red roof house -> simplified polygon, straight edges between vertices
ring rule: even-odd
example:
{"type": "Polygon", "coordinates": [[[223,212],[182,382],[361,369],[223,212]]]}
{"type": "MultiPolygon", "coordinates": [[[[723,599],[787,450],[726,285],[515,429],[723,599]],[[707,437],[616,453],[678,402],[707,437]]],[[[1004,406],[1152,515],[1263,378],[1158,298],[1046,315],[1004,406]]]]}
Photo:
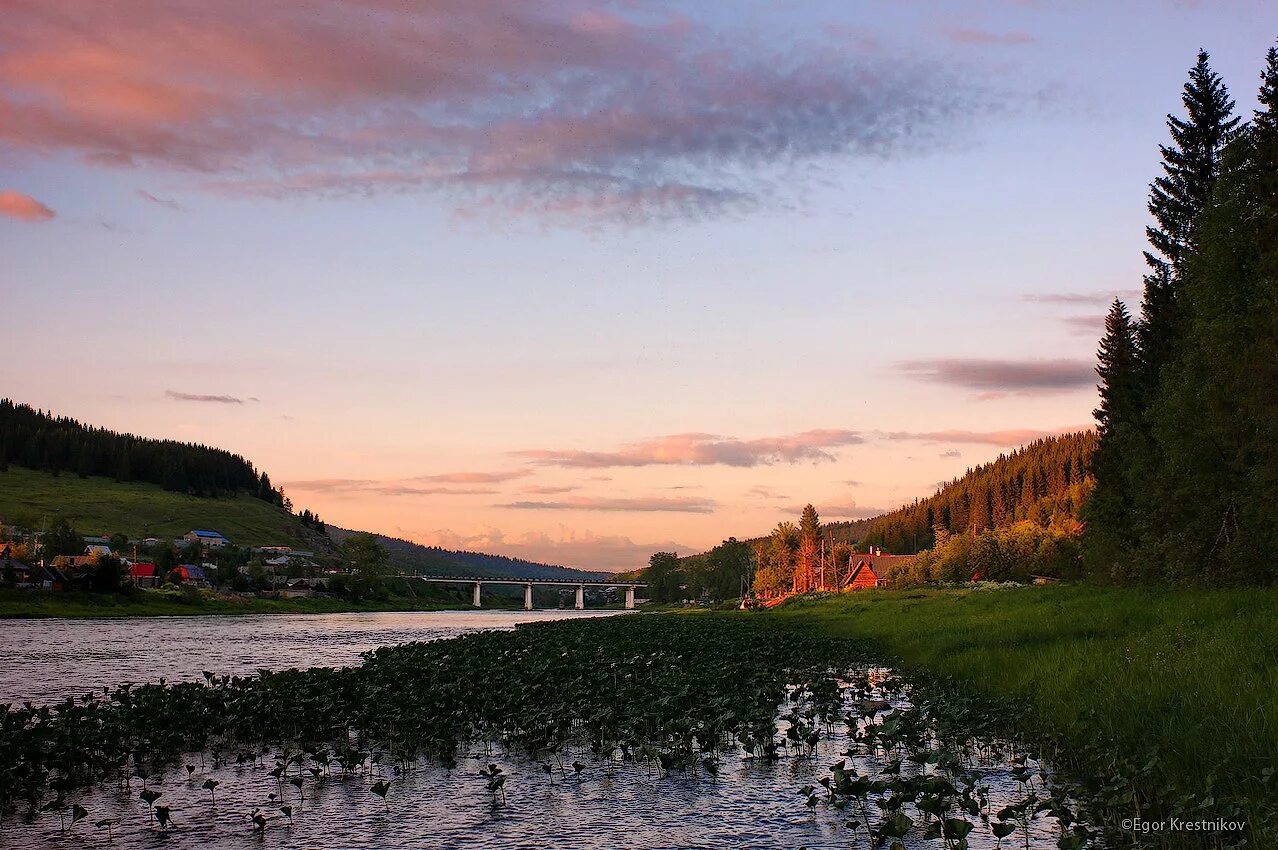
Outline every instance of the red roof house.
{"type": "Polygon", "coordinates": [[[889,555],[876,551],[870,554],[852,556],[851,563],[852,570],[844,584],[844,590],[859,590],[883,586],[886,584],[887,569],[891,566],[908,564],[915,557],[911,555],[889,555]]]}

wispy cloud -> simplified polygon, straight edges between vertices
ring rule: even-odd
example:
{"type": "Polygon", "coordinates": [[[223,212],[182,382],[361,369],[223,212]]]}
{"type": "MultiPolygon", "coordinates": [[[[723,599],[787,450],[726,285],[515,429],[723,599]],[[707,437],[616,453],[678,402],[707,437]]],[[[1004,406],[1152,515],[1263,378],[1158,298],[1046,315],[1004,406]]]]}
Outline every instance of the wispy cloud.
{"type": "Polygon", "coordinates": [[[858,432],[842,429],[819,429],[792,435],[745,440],[704,433],[687,433],[664,436],[627,445],[613,451],[597,451],[534,449],[513,453],[537,465],[585,468],[633,467],[660,465],[717,466],[747,467],[805,461],[831,461],[835,459],[829,449],[863,443],[864,439],[858,432]]]}
{"type": "MultiPolygon", "coordinates": [[[[0,215],[23,221],[35,222],[51,220],[56,216],[55,212],[43,203],[28,195],[12,190],[0,190],[0,215]]],[[[1,117],[4,110],[0,110],[1,117]]]]}
{"type": "Polygon", "coordinates": [[[188,208],[173,199],[160,197],[142,189],[136,189],[138,196],[151,203],[168,209],[177,212],[189,212],[188,208]]]}
{"type": "Polygon", "coordinates": [[[242,405],[249,401],[256,401],[255,397],[247,399],[229,395],[205,394],[197,394],[175,391],[166,389],[164,395],[171,400],[191,402],[242,405]]]}
{"type": "Polygon", "coordinates": [[[1041,394],[1068,392],[1095,386],[1096,380],[1093,362],[1074,359],[1022,360],[964,358],[942,358],[938,359],[905,361],[896,365],[899,372],[926,382],[990,393],[1041,394]]]}
{"type": "Polygon", "coordinates": [[[489,488],[422,487],[404,483],[399,480],[354,479],[336,478],[283,482],[285,490],[329,494],[337,496],[367,495],[388,496],[433,496],[437,495],[458,496],[493,495],[501,491],[489,488]]]}
{"type": "Polygon", "coordinates": [[[150,165],[202,174],[196,185],[226,193],[277,196],[424,191],[441,193],[467,209],[494,207],[546,217],[640,221],[738,214],[775,203],[813,167],[836,157],[882,159],[943,147],[984,116],[1005,110],[1010,99],[975,72],[903,55],[848,50],[846,40],[818,30],[783,44],[702,18],[622,3],[606,10],[584,0],[536,4],[512,0],[428,0],[404,5],[372,0],[189,0],[128,6],[67,0],[9,0],[0,21],[0,148],[45,156],[76,155],[93,165],[150,165]]]}
{"type": "Polygon", "coordinates": [[[532,470],[522,469],[496,472],[459,472],[418,476],[406,480],[462,484],[500,483],[533,475],[532,470]]]}
{"type": "Polygon", "coordinates": [[[518,501],[494,506],[504,508],[526,510],[560,510],[614,512],[667,512],[690,513],[713,513],[717,503],[709,499],[666,498],[662,497],[632,498],[610,498],[578,497],[559,501],[518,501]]]}
{"type": "Polygon", "coordinates": [[[1004,447],[1019,446],[1044,437],[1058,435],[1084,429],[1084,426],[1049,430],[1027,429],[1011,429],[995,431],[975,431],[955,429],[926,432],[880,432],[881,438],[892,441],[917,441],[933,443],[950,443],[988,445],[1004,447]]]}
{"type": "Polygon", "coordinates": [[[519,492],[531,495],[556,495],[575,491],[581,489],[576,485],[564,485],[558,486],[544,485],[542,486],[534,486],[522,488],[519,492]]]}
{"type": "Polygon", "coordinates": [[[1034,303],[1057,305],[1084,306],[1107,306],[1116,298],[1127,300],[1140,297],[1140,291],[1133,289],[1085,292],[1029,293],[1022,296],[1022,300],[1034,303]]]}
{"type": "Polygon", "coordinates": [[[950,450],[939,454],[939,457],[943,459],[955,459],[963,457],[960,451],[954,450],[950,450]]]}
{"type": "MultiPolygon", "coordinates": [[[[888,509],[875,507],[861,506],[854,502],[844,503],[814,503],[814,506],[823,520],[836,519],[867,519],[883,515],[888,509]]],[[[804,506],[795,506],[791,512],[800,514],[804,506]]]]}
{"type": "Polygon", "coordinates": [[[969,27],[953,26],[942,29],[945,37],[954,43],[968,45],[984,45],[1015,46],[1031,44],[1037,41],[1036,37],[1027,32],[1018,30],[999,32],[977,27],[969,27]]]}

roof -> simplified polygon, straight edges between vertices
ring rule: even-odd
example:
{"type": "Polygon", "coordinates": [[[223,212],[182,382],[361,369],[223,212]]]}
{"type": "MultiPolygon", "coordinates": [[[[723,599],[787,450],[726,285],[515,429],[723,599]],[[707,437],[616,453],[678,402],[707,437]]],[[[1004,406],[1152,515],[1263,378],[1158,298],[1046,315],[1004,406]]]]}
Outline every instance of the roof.
{"type": "Polygon", "coordinates": [[[207,530],[192,529],[188,534],[193,534],[199,537],[206,537],[223,539],[227,539],[224,535],[219,532],[207,530]]]}
{"type": "Polygon", "coordinates": [[[188,580],[199,581],[208,581],[207,575],[201,566],[182,564],[174,569],[184,578],[188,580]]]}
{"type": "Polygon", "coordinates": [[[157,573],[157,566],[153,563],[135,563],[130,568],[129,573],[131,577],[139,578],[144,577],[155,577],[157,573]]]}

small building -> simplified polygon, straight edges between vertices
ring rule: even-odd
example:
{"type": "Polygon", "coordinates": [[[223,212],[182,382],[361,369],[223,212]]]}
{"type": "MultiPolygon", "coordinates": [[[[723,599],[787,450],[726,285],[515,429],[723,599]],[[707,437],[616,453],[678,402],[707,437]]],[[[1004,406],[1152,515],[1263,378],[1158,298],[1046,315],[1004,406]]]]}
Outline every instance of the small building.
{"type": "Polygon", "coordinates": [[[884,554],[878,549],[872,549],[869,554],[854,554],[850,560],[851,571],[844,585],[844,590],[859,590],[885,586],[889,568],[909,564],[913,559],[914,555],[898,555],[884,554]]]}
{"type": "Polygon", "coordinates": [[[86,555],[92,557],[109,557],[115,555],[109,544],[91,543],[86,546],[86,555]]]}
{"type": "Polygon", "coordinates": [[[129,576],[134,585],[140,587],[156,587],[162,582],[157,565],[153,563],[133,563],[129,569],[129,576]]]}
{"type": "Polygon", "coordinates": [[[196,542],[208,547],[219,547],[228,545],[231,541],[219,532],[207,530],[194,529],[184,534],[182,540],[188,543],[196,542]]]}
{"type": "Polygon", "coordinates": [[[182,564],[172,569],[169,574],[170,578],[182,584],[190,584],[197,587],[211,587],[211,583],[205,570],[200,566],[189,564],[182,564]]]}

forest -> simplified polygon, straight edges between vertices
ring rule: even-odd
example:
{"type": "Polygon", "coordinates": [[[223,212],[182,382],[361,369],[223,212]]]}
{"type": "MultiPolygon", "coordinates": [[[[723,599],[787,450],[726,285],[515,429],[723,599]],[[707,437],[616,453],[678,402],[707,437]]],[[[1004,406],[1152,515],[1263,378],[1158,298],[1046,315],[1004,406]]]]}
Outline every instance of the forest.
{"type": "MultiPolygon", "coordinates": [[[[59,417],[4,398],[0,402],[0,473],[11,464],[50,473],[109,477],[122,482],[143,482],[155,484],[171,491],[200,496],[246,494],[291,509],[282,490],[273,486],[266,472],[258,473],[248,460],[227,451],[206,446],[175,441],[145,438],[90,426],[70,418],[59,417]]],[[[309,515],[317,525],[319,518],[309,515]]]]}
{"type": "Polygon", "coordinates": [[[1183,89],[1184,116],[1168,116],[1169,142],[1161,147],[1163,173],[1151,184],[1148,207],[1151,214],[1140,315],[1132,316],[1120,300],[1111,305],[1099,351],[1100,405],[1096,412],[1099,440],[1094,463],[1095,489],[1085,508],[1084,558],[1090,579],[1117,583],[1272,584],[1278,577],[1278,380],[1278,49],[1269,49],[1261,76],[1258,107],[1246,122],[1205,52],[1200,54],[1183,89]]]}
{"type": "Polygon", "coordinates": [[[1027,520],[1038,527],[1077,532],[1081,508],[1093,485],[1089,464],[1097,443],[1096,432],[1086,431],[1041,439],[971,470],[942,487],[937,493],[872,520],[863,542],[894,553],[915,553],[933,546],[939,529],[949,535],[970,534],[1027,520]]]}

